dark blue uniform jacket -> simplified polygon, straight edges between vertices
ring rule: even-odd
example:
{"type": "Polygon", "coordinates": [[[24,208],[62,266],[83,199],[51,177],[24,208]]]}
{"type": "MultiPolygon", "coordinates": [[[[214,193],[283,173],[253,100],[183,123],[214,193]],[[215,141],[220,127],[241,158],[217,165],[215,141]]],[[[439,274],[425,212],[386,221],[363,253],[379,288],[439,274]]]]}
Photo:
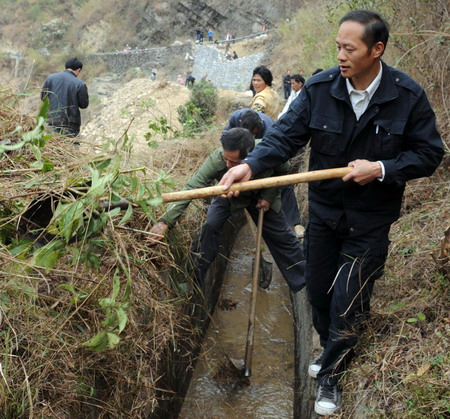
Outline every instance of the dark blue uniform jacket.
{"type": "Polygon", "coordinates": [[[311,215],[316,216],[332,228],[336,226],[341,216],[346,215],[351,235],[363,234],[379,226],[388,224],[398,219],[405,182],[412,179],[431,175],[438,166],[443,156],[443,144],[436,127],[434,113],[422,88],[407,75],[383,63],[382,79],[365,112],[358,122],[352,108],[345,82],[338,68],[329,69],[310,78],[285,115],[267,131],[262,141],[245,160],[251,166],[254,175],[263,169],[277,165],[295,155],[298,149],[310,142],[311,151],[309,169],[315,170],[344,167],[354,159],[366,159],[370,161],[380,161],[384,164],[386,173],[383,183],[376,179],[363,187],[354,182],[344,182],[340,179],[317,181],[309,183],[309,203],[311,215]]]}
{"type": "MultiPolygon", "coordinates": [[[[243,108],[245,109],[240,109],[234,112],[230,118],[226,127],[222,133],[222,137],[232,128],[240,127],[240,120],[243,114],[251,108],[243,108]]],[[[259,139],[263,137],[269,128],[273,125],[273,121],[270,117],[265,114],[261,112],[255,111],[259,116],[261,120],[262,124],[262,128],[261,132],[257,133],[255,136],[255,138],[259,139]]]]}

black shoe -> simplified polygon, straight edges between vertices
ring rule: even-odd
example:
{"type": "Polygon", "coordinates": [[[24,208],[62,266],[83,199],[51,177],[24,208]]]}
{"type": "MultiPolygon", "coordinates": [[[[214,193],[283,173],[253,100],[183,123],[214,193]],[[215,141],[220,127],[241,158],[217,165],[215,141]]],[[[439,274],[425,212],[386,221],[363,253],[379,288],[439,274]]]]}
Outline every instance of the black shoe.
{"type": "Polygon", "coordinates": [[[314,408],[315,412],[320,415],[326,416],[334,414],[341,406],[341,394],[338,388],[337,384],[323,384],[319,386],[314,408]]]}

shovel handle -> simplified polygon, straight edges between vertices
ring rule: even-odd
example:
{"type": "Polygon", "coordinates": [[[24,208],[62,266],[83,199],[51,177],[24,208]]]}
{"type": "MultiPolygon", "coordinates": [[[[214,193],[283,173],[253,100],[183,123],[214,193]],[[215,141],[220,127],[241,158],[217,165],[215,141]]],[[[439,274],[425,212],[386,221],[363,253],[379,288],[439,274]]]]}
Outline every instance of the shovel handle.
{"type": "Polygon", "coordinates": [[[189,199],[202,198],[217,196],[226,193],[239,191],[241,192],[250,190],[284,186],[284,185],[343,177],[352,171],[352,167],[345,167],[341,168],[327,169],[273,177],[252,180],[245,182],[234,183],[229,189],[225,191],[222,186],[215,186],[181,191],[162,194],[161,197],[165,203],[189,199]]]}
{"type": "Polygon", "coordinates": [[[244,374],[247,378],[251,376],[251,368],[253,351],[254,335],[256,311],[256,301],[258,285],[261,250],[262,233],[264,212],[263,208],[259,209],[257,237],[256,240],[255,263],[253,273],[249,318],[244,363],[244,374]]]}

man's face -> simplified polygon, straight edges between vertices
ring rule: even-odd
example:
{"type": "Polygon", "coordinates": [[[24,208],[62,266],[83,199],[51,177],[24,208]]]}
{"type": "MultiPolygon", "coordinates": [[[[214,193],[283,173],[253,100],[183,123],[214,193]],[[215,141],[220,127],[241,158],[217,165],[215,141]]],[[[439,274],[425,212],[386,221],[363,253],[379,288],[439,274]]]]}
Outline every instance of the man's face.
{"type": "Polygon", "coordinates": [[[369,49],[362,39],[364,32],[364,26],[358,22],[350,21],[346,21],[340,27],[336,38],[337,52],[338,50],[337,58],[339,63],[341,74],[344,78],[350,78],[355,89],[366,89],[378,73],[380,67],[379,58],[384,50],[384,45],[380,42],[369,51],[369,49]]]}
{"type": "Polygon", "coordinates": [[[303,87],[303,83],[302,82],[298,82],[293,79],[291,79],[291,86],[294,91],[297,92],[303,87]]]}
{"type": "Polygon", "coordinates": [[[223,150],[222,154],[226,164],[227,168],[229,169],[238,165],[241,164],[240,150],[231,151],[227,151],[223,150]]]}

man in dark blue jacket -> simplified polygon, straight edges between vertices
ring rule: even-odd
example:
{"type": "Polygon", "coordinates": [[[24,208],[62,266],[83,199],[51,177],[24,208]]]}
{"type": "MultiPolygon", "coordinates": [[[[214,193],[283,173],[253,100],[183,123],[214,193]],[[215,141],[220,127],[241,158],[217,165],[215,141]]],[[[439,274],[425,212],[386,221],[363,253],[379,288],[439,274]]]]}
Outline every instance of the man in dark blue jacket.
{"type": "Polygon", "coordinates": [[[68,137],[75,137],[80,133],[81,117],[79,108],[84,109],[88,107],[89,103],[89,98],[86,84],[77,78],[83,67],[82,62],[76,58],[72,58],[67,61],[65,65],[65,71],[49,75],[45,81],[41,93],[41,100],[49,98],[50,106],[48,124],[53,130],[68,137]]]}
{"type": "Polygon", "coordinates": [[[249,108],[245,108],[234,111],[231,116],[225,128],[222,133],[222,137],[232,128],[240,127],[248,129],[257,139],[263,138],[266,132],[272,125],[273,121],[270,117],[263,113],[252,110],[249,108]]]}
{"type": "Polygon", "coordinates": [[[381,61],[389,36],[388,24],[376,13],[364,10],[356,10],[348,13],[341,21],[336,39],[339,67],[324,71],[309,79],[305,86],[286,114],[266,134],[262,141],[241,165],[229,170],[221,180],[225,190],[235,181],[245,181],[263,170],[277,165],[293,156],[299,148],[311,142],[310,171],[345,166],[353,167],[352,171],[342,179],[316,181],[309,184],[309,216],[305,245],[307,294],[313,310],[314,327],[319,334],[323,352],[310,366],[309,374],[317,377],[319,385],[315,408],[316,412],[323,415],[333,414],[340,406],[339,378],[346,367],[369,307],[374,282],[382,275],[389,245],[388,235],[391,224],[398,219],[406,180],[432,175],[443,157],[443,144],[436,127],[435,115],[422,88],[411,78],[381,61]]]}

